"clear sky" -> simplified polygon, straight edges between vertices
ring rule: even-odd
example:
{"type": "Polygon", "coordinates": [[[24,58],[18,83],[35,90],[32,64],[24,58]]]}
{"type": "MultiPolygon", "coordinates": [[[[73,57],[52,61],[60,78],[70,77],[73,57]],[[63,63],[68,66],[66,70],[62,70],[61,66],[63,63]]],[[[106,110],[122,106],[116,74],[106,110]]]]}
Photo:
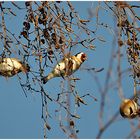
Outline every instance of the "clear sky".
{"type": "MultiPolygon", "coordinates": [[[[28,93],[27,98],[25,96],[19,84],[17,76],[13,77],[8,79],[8,80],[3,77],[0,77],[0,126],[0,138],[43,138],[43,121],[41,118],[41,98],[40,94],[34,93],[28,93]]],[[[101,72],[96,74],[99,78],[103,86],[105,78],[109,63],[110,53],[111,52],[113,36],[108,29],[102,29],[102,28],[98,30],[98,36],[103,37],[106,42],[99,41],[95,42],[96,50],[92,51],[82,48],[75,49],[73,53],[78,53],[76,52],[82,51],[86,52],[88,56],[88,60],[82,65],[81,70],[77,71],[74,75],[80,78],[81,80],[77,82],[77,88],[80,94],[82,95],[86,93],[90,93],[98,99],[97,103],[93,101],[89,98],[85,98],[85,102],[87,102],[87,106],[81,104],[81,106],[78,110],[78,114],[81,118],[76,121],[76,127],[79,131],[78,138],[96,138],[97,134],[99,130],[99,120],[98,120],[100,100],[100,95],[96,85],[96,83],[91,73],[88,73],[84,70],[82,70],[82,66],[84,68],[88,66],[98,68],[96,69],[103,68],[105,69],[101,72]]],[[[131,131],[130,122],[126,119],[122,119],[120,115],[117,121],[106,130],[102,136],[102,138],[125,138],[131,131]]],[[[104,118],[104,123],[117,111],[118,111],[121,100],[115,88],[114,88],[108,93],[107,100],[107,104],[105,109],[104,118]]],[[[49,121],[52,128],[47,134],[48,138],[67,138],[65,134],[60,130],[58,122],[55,117],[53,112],[56,106],[51,103],[49,106],[49,110],[52,112],[53,116],[49,121]]],[[[81,17],[86,18],[88,17],[88,8],[96,8],[97,2],[87,2],[71,2],[81,17]]],[[[14,33],[21,31],[22,23],[25,13],[21,12],[17,14],[17,18],[7,18],[7,27],[11,29],[14,33]]],[[[132,96],[133,88],[132,78],[127,74],[126,74],[122,84],[125,97],[129,97],[132,96]]],[[[61,78],[51,79],[51,81],[45,85],[45,88],[51,92],[55,97],[60,90],[60,83],[61,78]]],[[[114,19],[112,15],[108,16],[109,15],[107,11],[101,10],[100,15],[102,21],[112,27],[114,27],[114,19]]],[[[123,70],[129,67],[126,56],[124,54],[122,64],[122,68],[123,70]]],[[[117,79],[116,71],[116,67],[114,66],[114,70],[112,74],[112,79],[117,79]]],[[[95,17],[93,17],[91,26],[95,26],[95,17]]],[[[17,3],[24,7],[24,2],[19,2],[17,3]]],[[[125,53],[125,48],[122,48],[122,53],[125,53]]],[[[117,65],[117,61],[115,61],[114,65],[117,65]]],[[[21,76],[25,77],[22,73],[21,76]]],[[[131,122],[136,123],[134,120],[131,122]]]]}

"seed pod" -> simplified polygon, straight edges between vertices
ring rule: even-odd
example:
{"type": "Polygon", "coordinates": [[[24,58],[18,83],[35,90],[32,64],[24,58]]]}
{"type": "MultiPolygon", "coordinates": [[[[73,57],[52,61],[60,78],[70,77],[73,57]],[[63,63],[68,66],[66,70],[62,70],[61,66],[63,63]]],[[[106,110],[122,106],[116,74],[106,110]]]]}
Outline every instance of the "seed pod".
{"type": "Polygon", "coordinates": [[[49,38],[50,36],[50,34],[49,34],[47,29],[44,29],[43,32],[45,38],[49,38]]]}
{"type": "Polygon", "coordinates": [[[46,6],[47,7],[49,2],[47,1],[43,1],[42,4],[42,6],[46,6]]]}
{"type": "Polygon", "coordinates": [[[62,1],[56,1],[56,3],[60,3],[62,1]]]}
{"type": "Polygon", "coordinates": [[[29,18],[29,22],[34,23],[35,19],[34,20],[34,16],[32,12],[28,17],[29,18]]]}
{"type": "Polygon", "coordinates": [[[62,38],[60,36],[59,43],[60,44],[64,43],[63,42],[62,38]]]}
{"type": "Polygon", "coordinates": [[[139,60],[135,63],[133,63],[133,66],[134,74],[137,75],[138,79],[140,76],[140,60],[139,60]]]}
{"type": "Polygon", "coordinates": [[[69,123],[72,128],[74,128],[74,121],[72,120],[70,120],[69,123]]]}
{"type": "Polygon", "coordinates": [[[41,24],[43,24],[43,20],[39,17],[38,19],[38,23],[41,24]]]}
{"type": "Polygon", "coordinates": [[[53,28],[52,27],[48,25],[48,29],[50,32],[53,28]]]}
{"type": "Polygon", "coordinates": [[[49,55],[53,55],[54,53],[52,49],[49,49],[48,52],[49,55]]]}
{"type": "Polygon", "coordinates": [[[34,23],[35,27],[38,27],[38,18],[39,18],[37,14],[35,17],[34,23]]]}
{"type": "Polygon", "coordinates": [[[85,102],[81,97],[77,96],[76,97],[77,101],[83,103],[81,104],[87,105],[85,102]]]}
{"type": "Polygon", "coordinates": [[[127,41],[127,45],[131,46],[132,44],[132,42],[129,38],[127,41]]]}
{"type": "Polygon", "coordinates": [[[47,123],[45,123],[45,127],[49,130],[51,129],[50,125],[47,123]]]}
{"type": "Polygon", "coordinates": [[[30,28],[30,23],[29,23],[25,21],[23,23],[24,27],[25,25],[25,30],[29,30],[30,28]]]}
{"type": "Polygon", "coordinates": [[[43,14],[44,13],[44,9],[43,6],[39,6],[38,10],[43,14]]]}
{"type": "Polygon", "coordinates": [[[53,33],[51,35],[53,41],[56,41],[56,35],[57,34],[53,33]]]}
{"type": "Polygon", "coordinates": [[[138,50],[140,50],[140,46],[139,43],[136,43],[135,45],[135,49],[138,50]]]}
{"type": "Polygon", "coordinates": [[[72,117],[79,119],[80,119],[80,116],[79,115],[75,115],[71,114],[71,118],[72,117]]]}
{"type": "Polygon", "coordinates": [[[59,44],[55,44],[55,49],[60,49],[60,45],[59,44]]]}
{"type": "Polygon", "coordinates": [[[120,47],[124,44],[122,40],[118,40],[118,44],[120,47]]]}
{"type": "Polygon", "coordinates": [[[45,44],[45,40],[43,39],[41,39],[41,43],[44,44],[45,44]]]}
{"type": "Polygon", "coordinates": [[[26,7],[30,6],[30,3],[32,3],[28,1],[26,2],[25,3],[26,7]]]}
{"type": "Polygon", "coordinates": [[[20,33],[22,34],[20,35],[24,35],[22,36],[27,39],[28,37],[27,33],[28,32],[24,31],[20,33]]]}

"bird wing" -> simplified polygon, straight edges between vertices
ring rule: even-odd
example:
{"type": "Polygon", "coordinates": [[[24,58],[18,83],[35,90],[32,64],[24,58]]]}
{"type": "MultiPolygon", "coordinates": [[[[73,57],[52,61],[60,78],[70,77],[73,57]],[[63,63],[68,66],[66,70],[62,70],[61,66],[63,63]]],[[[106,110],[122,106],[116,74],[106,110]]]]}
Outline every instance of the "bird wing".
{"type": "Polygon", "coordinates": [[[19,69],[22,67],[22,62],[15,58],[6,58],[5,61],[10,68],[11,66],[14,70],[14,68],[19,69]]]}
{"type": "Polygon", "coordinates": [[[30,71],[30,68],[28,64],[24,63],[18,59],[14,58],[13,57],[14,62],[18,62],[14,64],[18,66],[16,67],[19,68],[22,72],[26,73],[30,71]]]}
{"type": "Polygon", "coordinates": [[[59,77],[61,75],[66,76],[70,75],[76,71],[77,70],[78,70],[81,64],[81,62],[77,57],[73,56],[72,56],[68,58],[63,58],[62,61],[57,64],[54,70],[55,70],[55,73],[58,73],[59,77]]]}
{"type": "Polygon", "coordinates": [[[53,72],[56,76],[60,76],[65,74],[65,70],[66,66],[65,65],[65,61],[62,60],[62,61],[57,64],[54,69],[53,72]]]}
{"type": "Polygon", "coordinates": [[[83,62],[76,57],[77,56],[72,56],[71,59],[73,62],[73,71],[76,72],[74,71],[78,70],[82,63],[83,62]]]}

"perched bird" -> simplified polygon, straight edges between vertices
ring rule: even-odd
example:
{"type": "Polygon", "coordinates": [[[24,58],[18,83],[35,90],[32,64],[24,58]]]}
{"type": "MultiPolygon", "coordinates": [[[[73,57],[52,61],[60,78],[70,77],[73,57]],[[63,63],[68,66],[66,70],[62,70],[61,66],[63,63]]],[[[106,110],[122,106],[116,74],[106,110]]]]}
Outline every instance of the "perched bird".
{"type": "Polygon", "coordinates": [[[30,68],[28,64],[25,64],[16,58],[0,58],[0,75],[4,76],[5,77],[11,77],[17,74],[18,73],[22,72],[26,73],[30,71],[30,68]]]}
{"type": "Polygon", "coordinates": [[[127,118],[133,119],[134,118],[138,115],[138,107],[137,103],[133,100],[128,99],[124,99],[121,104],[120,107],[120,113],[122,117],[127,118]]]}
{"type": "Polygon", "coordinates": [[[41,79],[43,81],[43,85],[44,84],[49,80],[55,77],[61,77],[59,76],[65,77],[70,75],[76,71],[77,70],[78,70],[81,65],[87,58],[86,54],[82,52],[78,53],[76,55],[64,58],[59,62],[49,74],[41,79]]]}

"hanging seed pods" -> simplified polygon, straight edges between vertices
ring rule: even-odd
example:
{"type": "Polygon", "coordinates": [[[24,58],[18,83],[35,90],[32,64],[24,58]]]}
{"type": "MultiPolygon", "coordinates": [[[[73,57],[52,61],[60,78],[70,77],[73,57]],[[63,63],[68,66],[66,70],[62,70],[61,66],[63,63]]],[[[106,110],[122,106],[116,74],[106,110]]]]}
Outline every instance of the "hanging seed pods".
{"type": "Polygon", "coordinates": [[[63,44],[63,41],[61,37],[60,36],[59,43],[59,44],[63,44]]]}
{"type": "Polygon", "coordinates": [[[43,32],[45,38],[47,39],[51,36],[50,35],[47,29],[44,29],[43,32]]]}
{"type": "Polygon", "coordinates": [[[21,34],[21,36],[22,34],[24,38],[28,39],[28,35],[26,31],[22,31],[21,34]]]}
{"type": "Polygon", "coordinates": [[[30,23],[26,21],[23,22],[23,23],[25,30],[29,30],[30,28],[30,23]]]}
{"type": "Polygon", "coordinates": [[[43,14],[44,12],[45,11],[43,6],[41,6],[37,9],[43,14]]]}
{"type": "Polygon", "coordinates": [[[42,44],[45,44],[45,40],[43,39],[40,40],[42,44]]]}
{"type": "Polygon", "coordinates": [[[131,64],[133,65],[134,75],[137,76],[138,79],[140,76],[140,60],[136,61],[138,62],[131,64]]]}
{"type": "Polygon", "coordinates": [[[26,3],[25,1],[25,5],[26,7],[30,6],[31,2],[27,1],[26,3]]]}
{"type": "Polygon", "coordinates": [[[43,20],[39,17],[38,19],[38,23],[41,24],[43,24],[43,20]]]}

